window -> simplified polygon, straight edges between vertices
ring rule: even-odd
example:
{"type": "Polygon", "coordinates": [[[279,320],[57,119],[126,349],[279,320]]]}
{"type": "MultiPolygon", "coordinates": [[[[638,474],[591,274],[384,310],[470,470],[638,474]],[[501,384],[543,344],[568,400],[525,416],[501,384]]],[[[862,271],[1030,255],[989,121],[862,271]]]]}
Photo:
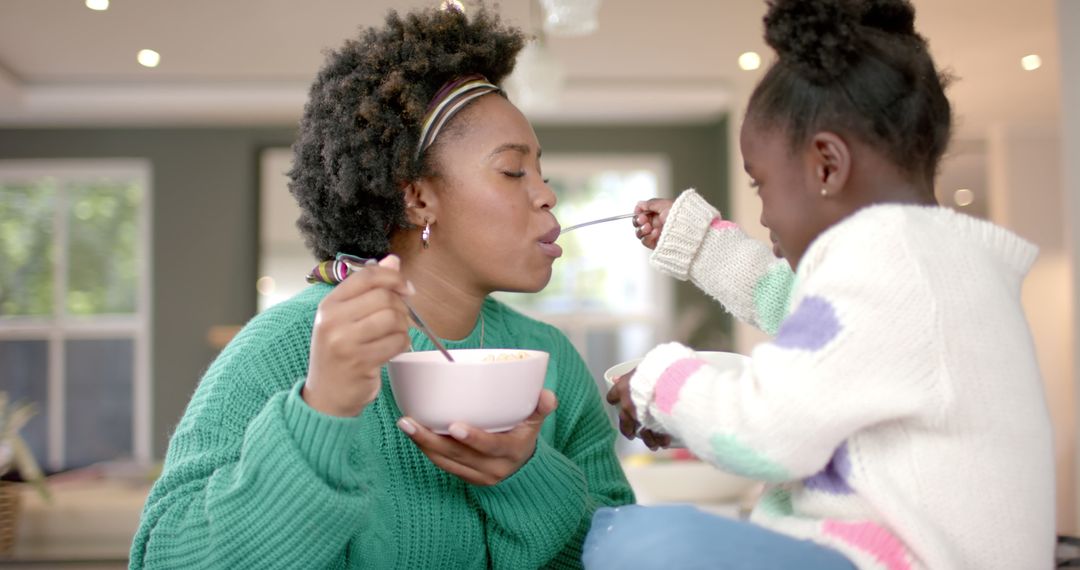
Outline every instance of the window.
{"type": "Polygon", "coordinates": [[[0,387],[13,399],[35,401],[39,412],[25,428],[25,436],[36,457],[52,471],[120,458],[150,459],[149,354],[149,235],[150,168],[146,162],[133,160],[43,161],[0,161],[0,387]]]}

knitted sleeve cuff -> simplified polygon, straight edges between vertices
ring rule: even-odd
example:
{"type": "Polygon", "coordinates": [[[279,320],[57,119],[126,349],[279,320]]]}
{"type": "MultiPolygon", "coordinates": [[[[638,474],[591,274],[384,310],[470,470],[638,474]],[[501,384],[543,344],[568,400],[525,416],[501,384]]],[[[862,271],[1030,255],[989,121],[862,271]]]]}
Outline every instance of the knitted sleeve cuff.
{"type": "Polygon", "coordinates": [[[534,455],[516,472],[496,485],[471,487],[470,491],[482,508],[499,526],[524,540],[549,543],[552,555],[561,550],[588,510],[589,498],[586,477],[580,468],[542,438],[538,438],[534,455]]]}
{"type": "Polygon", "coordinates": [[[289,392],[283,403],[283,412],[287,430],[291,433],[302,455],[308,462],[315,473],[321,477],[332,487],[354,488],[358,481],[348,461],[348,454],[351,442],[360,428],[360,416],[348,418],[336,417],[323,414],[313,409],[303,400],[301,393],[305,380],[299,380],[289,392]]]}
{"type": "Polygon", "coordinates": [[[719,216],[719,211],[708,203],[693,189],[687,189],[674,202],[666,220],[656,247],[650,257],[651,264],[662,272],[681,280],[688,280],[690,267],[713,220],[719,216]]]}
{"type": "Polygon", "coordinates": [[[655,404],[658,385],[662,382],[666,371],[677,361],[687,358],[692,358],[695,354],[693,350],[676,342],[670,342],[658,346],[649,351],[638,366],[634,375],[630,381],[631,396],[639,422],[646,428],[654,430],[664,431],[652,413],[652,408],[655,404]]]}

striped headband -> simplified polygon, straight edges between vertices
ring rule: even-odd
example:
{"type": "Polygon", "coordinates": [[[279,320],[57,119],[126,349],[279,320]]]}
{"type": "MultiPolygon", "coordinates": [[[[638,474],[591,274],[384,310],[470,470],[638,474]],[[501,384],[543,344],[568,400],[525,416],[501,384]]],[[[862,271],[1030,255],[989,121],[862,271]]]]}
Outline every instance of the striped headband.
{"type": "Polygon", "coordinates": [[[415,158],[419,159],[423,152],[432,145],[440,131],[454,114],[461,110],[467,103],[483,95],[494,92],[501,92],[500,88],[488,81],[482,74],[471,74],[446,83],[436,94],[429,105],[422,126],[415,158]]]}

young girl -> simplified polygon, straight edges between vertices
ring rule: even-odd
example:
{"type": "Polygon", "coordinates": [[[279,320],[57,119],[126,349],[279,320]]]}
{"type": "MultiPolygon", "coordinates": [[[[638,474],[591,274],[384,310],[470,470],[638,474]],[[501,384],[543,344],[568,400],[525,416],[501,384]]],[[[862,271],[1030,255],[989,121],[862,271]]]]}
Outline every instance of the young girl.
{"type": "Polygon", "coordinates": [[[310,279],[320,282],[251,320],[208,369],[172,438],[162,475],[150,493],[131,552],[131,568],[431,568],[580,568],[582,542],[596,506],[626,504],[634,499],[614,453],[614,434],[592,377],[568,340],[553,327],[529,319],[488,297],[495,290],[538,291],[546,285],[559,252],[553,193],[540,174],[540,147],[532,127],[496,86],[512,69],[523,36],[483,11],[469,19],[459,12],[430,9],[400,16],[392,12],[383,28],[371,29],[331,54],[313,85],[299,130],[290,188],[303,210],[299,225],[319,263],[310,279]],[[545,388],[533,415],[508,432],[493,434],[462,424],[451,424],[449,437],[437,435],[401,414],[390,391],[384,363],[403,350],[433,350],[429,340],[409,325],[403,294],[450,348],[502,347],[539,349],[550,353],[545,388]],[[380,264],[348,275],[337,253],[384,260],[380,264]]]}
{"type": "Polygon", "coordinates": [[[738,316],[776,334],[772,341],[756,347],[745,370],[717,370],[677,343],[658,346],[611,390],[608,400],[619,405],[625,434],[639,434],[655,446],[671,435],[720,468],[770,483],[749,522],[720,519],[685,507],[604,509],[596,513],[584,556],[588,568],[769,568],[1006,569],[1051,567],[1054,544],[1053,471],[1050,427],[1031,338],[1020,303],[1020,285],[1037,252],[1033,246],[999,227],[935,205],[933,181],[950,133],[950,108],[924,39],[913,30],[914,10],[907,0],[774,0],[765,18],[766,39],[779,56],[752,94],[740,139],[746,169],[763,202],[762,223],[770,229],[776,259],[690,190],[673,202],[653,201],[639,205],[638,236],[653,248],[652,262],[670,275],[693,281],[738,316]]]}

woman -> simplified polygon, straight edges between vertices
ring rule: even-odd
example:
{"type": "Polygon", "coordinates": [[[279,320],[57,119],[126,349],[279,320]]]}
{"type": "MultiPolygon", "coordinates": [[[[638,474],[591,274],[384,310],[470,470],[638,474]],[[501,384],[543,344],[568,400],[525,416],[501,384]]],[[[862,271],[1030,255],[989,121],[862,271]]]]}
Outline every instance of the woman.
{"type": "Polygon", "coordinates": [[[483,11],[470,20],[459,12],[428,10],[400,16],[392,11],[381,29],[370,29],[331,55],[313,85],[300,127],[290,188],[303,210],[299,225],[320,264],[310,278],[320,282],[251,320],[207,371],[170,443],[164,473],[150,494],[131,553],[131,567],[326,568],[507,568],[580,567],[581,543],[595,508],[634,500],[613,451],[614,435],[589,372],[566,338],[552,327],[524,317],[488,296],[492,291],[537,291],[545,287],[558,254],[555,197],[540,174],[540,147],[530,124],[496,86],[511,70],[523,37],[483,11]],[[503,347],[545,350],[551,355],[544,391],[533,415],[509,432],[492,434],[461,424],[452,424],[449,436],[436,435],[400,413],[388,389],[385,362],[404,350],[432,350],[427,338],[408,326],[404,295],[450,348],[503,347]],[[337,254],[383,259],[379,264],[350,274],[337,254]]]}

